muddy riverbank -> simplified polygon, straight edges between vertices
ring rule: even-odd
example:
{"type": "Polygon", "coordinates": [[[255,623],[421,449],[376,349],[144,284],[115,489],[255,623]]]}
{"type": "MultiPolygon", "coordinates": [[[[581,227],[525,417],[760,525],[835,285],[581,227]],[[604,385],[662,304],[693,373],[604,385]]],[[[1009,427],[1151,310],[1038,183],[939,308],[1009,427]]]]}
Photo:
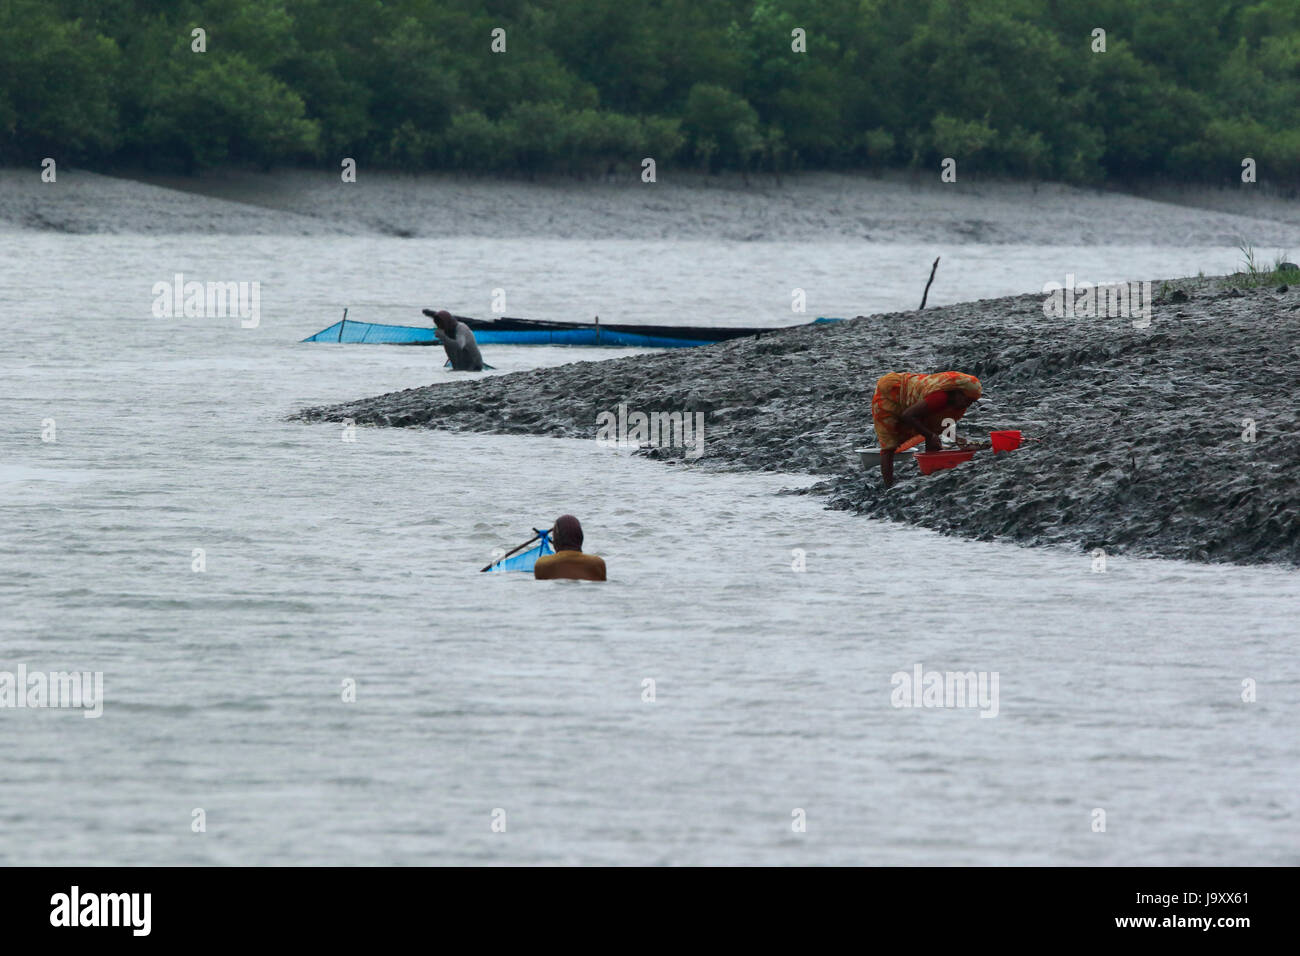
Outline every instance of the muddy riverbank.
{"type": "Polygon", "coordinates": [[[674,174],[650,185],[639,180],[581,181],[557,176],[528,181],[445,174],[411,175],[365,170],[355,183],[343,183],[336,170],[284,170],[267,174],[228,169],[191,177],[122,173],[110,176],[62,166],[54,183],[42,182],[38,170],[0,168],[0,228],[83,234],[337,235],[445,238],[449,236],[654,240],[710,239],[795,242],[840,240],[964,244],[1235,246],[1246,241],[1260,248],[1286,248],[1294,241],[1300,213],[1294,200],[1264,192],[1191,187],[1161,192],[1162,202],[1130,194],[1047,183],[994,180],[941,183],[937,175],[805,173],[780,178],[674,174]]]}
{"type": "Polygon", "coordinates": [[[805,472],[829,476],[814,488],[830,506],[970,537],[1196,560],[1300,563],[1300,441],[1293,384],[1300,379],[1300,288],[1236,289],[1231,280],[1189,279],[1152,284],[1157,298],[1148,329],[1125,318],[1046,318],[1041,295],[1024,295],[778,332],[715,346],[557,367],[414,389],[300,413],[305,420],[355,420],[358,424],[596,438],[598,414],[626,405],[630,410],[705,413],[704,456],[690,461],[691,448],[653,448],[644,453],[691,467],[805,472]],[[923,478],[909,462],[892,490],[859,466],[853,448],[873,444],[869,406],[875,379],[886,371],[959,369],[980,376],[986,393],[961,423],[960,434],[977,438],[989,430],[1015,428],[1039,440],[1009,454],[980,453],[967,465],[923,478]],[[1243,440],[1245,418],[1255,421],[1255,441],[1243,440]]]}

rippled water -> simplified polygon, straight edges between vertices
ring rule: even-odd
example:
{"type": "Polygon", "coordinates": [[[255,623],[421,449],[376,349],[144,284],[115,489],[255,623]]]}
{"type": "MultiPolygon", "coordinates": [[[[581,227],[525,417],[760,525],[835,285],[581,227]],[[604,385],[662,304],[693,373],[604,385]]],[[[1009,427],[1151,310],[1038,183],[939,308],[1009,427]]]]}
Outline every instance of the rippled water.
{"type": "MultiPolygon", "coordinates": [[[[0,863],[929,863],[1242,864],[1299,862],[1296,621],[1300,576],[1281,570],[1111,559],[1102,575],[1087,555],[968,542],[822,510],[818,499],[776,494],[810,477],[720,475],[663,466],[583,442],[363,428],[347,443],[336,426],[285,422],[296,408],[423,384],[446,375],[434,350],[297,344],[350,306],[352,318],[414,323],[423,304],[487,315],[493,288],[505,288],[510,315],[774,325],[792,322],[791,288],[806,288],[810,316],[914,307],[934,254],[944,254],[932,303],[1034,290],[1071,272],[1096,280],[1226,270],[1240,258],[1234,249],[772,244],[60,236],[6,233],[0,296],[8,333],[0,369],[9,427],[0,432],[2,670],[103,670],[106,701],[99,720],[60,710],[0,710],[6,781],[0,788],[0,863]],[[612,574],[608,585],[539,584],[522,575],[479,575],[476,568],[564,510],[578,514],[612,574]],[[190,278],[262,282],[262,323],[150,317],[151,286],[180,271],[190,278]],[[999,673],[998,712],[891,707],[891,674],[928,669],[999,673]],[[193,809],[206,811],[207,832],[191,832],[193,809]],[[58,441],[41,442],[43,420],[54,419],[58,441]],[[1241,702],[1245,679],[1257,682],[1257,702],[1241,702]],[[1106,810],[1106,833],[1092,832],[1095,807],[1106,810]],[[792,832],[794,810],[806,812],[807,833],[792,832]],[[340,700],[344,680],[356,681],[356,702],[340,700]],[[206,572],[191,571],[194,548],[205,551],[206,572]],[[491,831],[495,809],[505,810],[506,833],[491,831]]],[[[611,356],[610,350],[484,349],[499,371],[611,356]]]]}

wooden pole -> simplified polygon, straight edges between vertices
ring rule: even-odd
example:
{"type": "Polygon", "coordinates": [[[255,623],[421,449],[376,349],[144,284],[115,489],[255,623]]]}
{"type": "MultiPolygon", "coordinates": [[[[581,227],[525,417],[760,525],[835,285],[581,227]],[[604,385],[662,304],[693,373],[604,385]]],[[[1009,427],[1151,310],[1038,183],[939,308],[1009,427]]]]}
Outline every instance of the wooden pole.
{"type": "Polygon", "coordinates": [[[940,257],[935,258],[930,275],[923,294],[923,298],[919,308],[922,311],[925,307],[929,290],[934,280],[935,274],[940,257]]]}
{"type": "Polygon", "coordinates": [[[345,307],[342,319],[340,323],[340,329],[337,341],[341,343],[344,328],[348,312],[348,308],[345,307]]]}

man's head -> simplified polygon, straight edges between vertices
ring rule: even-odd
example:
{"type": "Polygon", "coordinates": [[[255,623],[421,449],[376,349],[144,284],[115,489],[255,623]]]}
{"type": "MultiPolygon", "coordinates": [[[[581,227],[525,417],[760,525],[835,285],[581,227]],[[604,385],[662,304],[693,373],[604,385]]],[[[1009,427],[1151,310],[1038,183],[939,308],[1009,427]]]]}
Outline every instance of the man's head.
{"type": "Polygon", "coordinates": [[[455,330],[455,321],[451,314],[445,310],[439,310],[434,314],[433,319],[436,326],[443,331],[449,334],[453,334],[455,330]]]}
{"type": "Polygon", "coordinates": [[[557,518],[554,527],[553,544],[557,551],[566,550],[581,551],[584,536],[580,523],[576,517],[566,514],[557,518]]]}

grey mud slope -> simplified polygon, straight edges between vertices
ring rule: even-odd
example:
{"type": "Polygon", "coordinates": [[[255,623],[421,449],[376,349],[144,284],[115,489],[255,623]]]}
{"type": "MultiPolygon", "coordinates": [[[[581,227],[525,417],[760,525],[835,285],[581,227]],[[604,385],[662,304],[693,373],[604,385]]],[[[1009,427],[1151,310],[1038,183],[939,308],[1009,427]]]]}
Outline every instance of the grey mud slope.
{"type": "MultiPolygon", "coordinates": [[[[571,365],[420,388],[302,412],[301,419],[593,439],[597,414],[623,404],[642,411],[705,411],[707,453],[689,467],[800,472],[831,476],[812,489],[828,498],[829,506],[969,537],[1207,561],[1300,564],[1300,398],[1300,289],[1228,291],[1218,280],[1178,280],[1189,301],[1157,301],[1150,329],[1134,329],[1129,319],[1047,319],[1039,295],[1022,295],[780,332],[714,346],[571,365]],[[901,481],[888,491],[858,465],[852,449],[874,443],[869,406],[876,379],[888,370],[950,370],[978,374],[986,393],[961,423],[960,434],[977,437],[992,429],[1017,428],[1040,440],[1009,454],[979,453],[970,464],[922,478],[911,461],[900,467],[901,481]],[[1257,422],[1257,441],[1241,440],[1246,417],[1257,422]]],[[[653,449],[653,457],[681,462],[678,449],[653,449]]]]}
{"type": "Polygon", "coordinates": [[[560,178],[529,182],[432,174],[417,176],[372,171],[345,185],[335,170],[260,173],[216,169],[197,177],[151,176],[141,181],[60,167],[56,183],[43,183],[35,169],[0,169],[0,228],[83,234],[337,235],[443,239],[453,237],[634,240],[825,241],[1079,245],[1235,246],[1247,240],[1260,249],[1286,248],[1295,238],[1296,204],[1284,198],[1237,191],[1191,189],[1168,194],[1169,202],[1048,183],[1000,181],[943,184],[917,176],[805,173],[781,179],[671,175],[656,183],[582,181],[560,178]]]}

